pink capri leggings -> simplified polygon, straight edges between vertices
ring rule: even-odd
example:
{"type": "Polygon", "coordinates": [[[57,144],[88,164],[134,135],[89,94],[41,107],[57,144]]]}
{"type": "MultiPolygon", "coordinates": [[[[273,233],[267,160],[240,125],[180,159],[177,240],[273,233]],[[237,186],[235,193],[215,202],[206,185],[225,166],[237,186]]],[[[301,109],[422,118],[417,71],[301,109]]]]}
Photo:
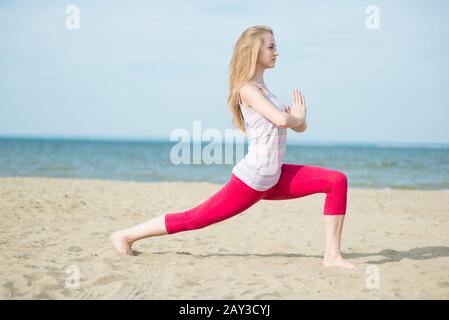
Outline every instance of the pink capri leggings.
{"type": "Polygon", "coordinates": [[[342,215],[346,214],[347,194],[347,178],[345,174],[339,171],[316,166],[293,164],[282,164],[281,173],[278,183],[266,191],[257,191],[247,185],[232,173],[229,182],[204,202],[189,210],[177,213],[167,213],[165,217],[166,230],[170,234],[190,230],[199,229],[224,220],[236,215],[244,211],[260,200],[280,200],[298,198],[317,193],[326,193],[325,203],[323,211],[323,215],[342,215]]]}

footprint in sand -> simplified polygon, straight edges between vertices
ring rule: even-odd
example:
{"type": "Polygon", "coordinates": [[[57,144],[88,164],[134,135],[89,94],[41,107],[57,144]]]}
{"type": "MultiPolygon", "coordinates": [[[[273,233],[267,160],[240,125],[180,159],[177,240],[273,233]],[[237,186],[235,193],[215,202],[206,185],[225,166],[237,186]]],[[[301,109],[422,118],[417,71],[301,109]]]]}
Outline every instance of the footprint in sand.
{"type": "Polygon", "coordinates": [[[254,292],[251,290],[246,290],[240,293],[242,294],[239,295],[243,295],[248,294],[254,292]]]}
{"type": "Polygon", "coordinates": [[[16,291],[14,287],[14,283],[11,281],[7,282],[6,281],[3,285],[4,291],[6,291],[6,294],[3,294],[8,298],[14,298],[15,294],[15,290],[16,291]]]}
{"type": "Polygon", "coordinates": [[[32,286],[33,282],[41,280],[44,276],[44,273],[34,272],[30,274],[23,274],[22,276],[27,280],[27,284],[28,286],[32,286]]]}

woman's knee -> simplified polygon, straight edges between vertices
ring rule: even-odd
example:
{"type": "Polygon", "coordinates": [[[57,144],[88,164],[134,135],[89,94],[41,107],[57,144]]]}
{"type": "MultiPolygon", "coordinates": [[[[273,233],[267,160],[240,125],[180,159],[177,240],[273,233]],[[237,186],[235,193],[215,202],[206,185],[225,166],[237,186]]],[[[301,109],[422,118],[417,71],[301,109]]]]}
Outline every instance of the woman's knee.
{"type": "Polygon", "coordinates": [[[341,171],[335,170],[332,175],[332,183],[337,186],[341,188],[347,188],[348,184],[348,179],[346,175],[346,174],[341,171]]]}
{"type": "Polygon", "coordinates": [[[193,215],[187,211],[188,212],[173,213],[167,214],[165,218],[165,222],[167,233],[175,233],[185,231],[193,230],[203,228],[207,225],[200,219],[197,216],[193,215]]]}
{"type": "Polygon", "coordinates": [[[207,226],[208,224],[204,218],[200,218],[200,216],[192,214],[186,214],[185,217],[185,225],[188,231],[189,230],[194,230],[203,228],[207,226]]]}

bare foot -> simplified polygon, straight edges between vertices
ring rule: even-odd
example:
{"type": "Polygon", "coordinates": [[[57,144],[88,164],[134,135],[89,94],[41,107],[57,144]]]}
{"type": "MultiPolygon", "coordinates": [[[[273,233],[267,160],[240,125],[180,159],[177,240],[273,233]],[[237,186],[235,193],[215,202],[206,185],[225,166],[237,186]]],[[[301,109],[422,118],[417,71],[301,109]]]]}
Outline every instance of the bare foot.
{"type": "Polygon", "coordinates": [[[331,256],[333,257],[327,256],[325,254],[323,262],[323,266],[330,267],[339,267],[358,270],[360,268],[352,263],[345,260],[340,256],[331,256]]]}
{"type": "Polygon", "coordinates": [[[111,241],[115,249],[121,253],[125,254],[126,255],[134,255],[132,248],[132,242],[126,239],[120,232],[121,231],[117,231],[113,233],[112,233],[110,237],[110,241],[111,241]]]}

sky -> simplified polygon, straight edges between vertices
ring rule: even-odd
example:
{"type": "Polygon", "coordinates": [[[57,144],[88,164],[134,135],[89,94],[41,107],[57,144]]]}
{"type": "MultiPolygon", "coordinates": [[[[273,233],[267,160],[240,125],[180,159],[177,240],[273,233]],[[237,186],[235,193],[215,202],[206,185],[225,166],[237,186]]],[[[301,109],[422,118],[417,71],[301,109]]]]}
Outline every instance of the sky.
{"type": "Polygon", "coordinates": [[[283,102],[291,105],[291,91],[298,87],[307,98],[307,132],[299,133],[289,130],[288,143],[302,141],[358,143],[369,142],[404,143],[449,143],[449,1],[366,1],[360,0],[330,1],[212,1],[208,0],[122,1],[22,1],[0,0],[0,136],[67,137],[145,139],[168,139],[173,130],[182,128],[193,134],[193,121],[200,121],[202,130],[213,128],[223,133],[228,129],[235,129],[226,101],[228,93],[228,67],[234,45],[241,33],[251,25],[267,25],[273,29],[279,55],[275,68],[265,70],[265,85],[283,102]],[[72,14],[65,11],[68,5],[76,5],[79,10],[79,29],[68,28],[66,22],[72,14]],[[374,15],[366,10],[371,4],[378,8],[378,28],[367,28],[367,22],[374,15]]]}

